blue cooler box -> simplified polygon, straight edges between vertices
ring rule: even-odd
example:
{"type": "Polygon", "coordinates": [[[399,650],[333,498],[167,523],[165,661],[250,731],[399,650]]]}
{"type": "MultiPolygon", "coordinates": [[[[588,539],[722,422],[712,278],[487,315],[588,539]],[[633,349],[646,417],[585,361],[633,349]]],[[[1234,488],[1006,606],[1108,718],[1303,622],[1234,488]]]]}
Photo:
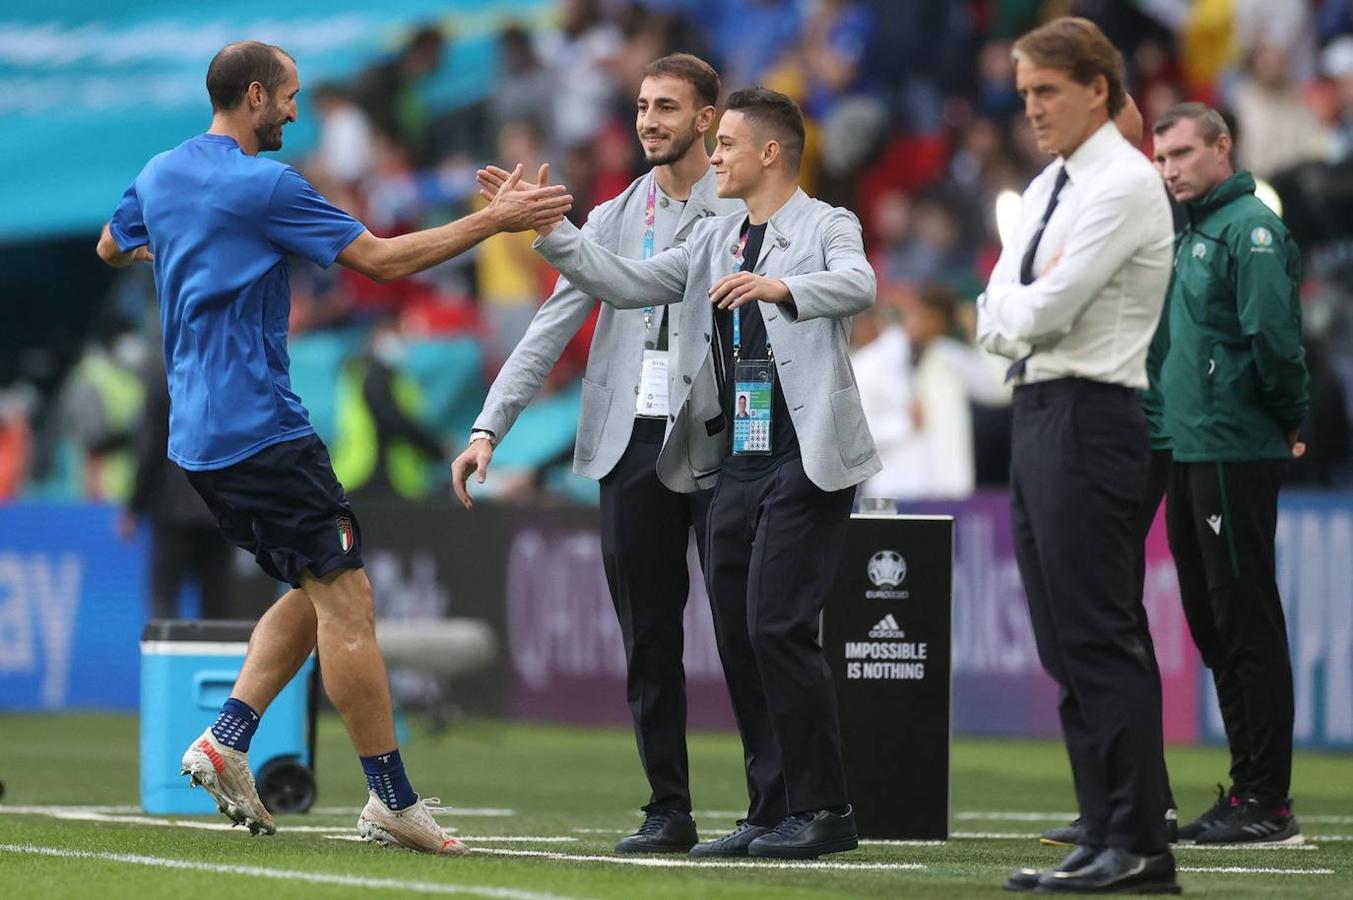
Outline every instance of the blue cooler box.
{"type": "MultiPolygon", "coordinates": [[[[140,751],[140,792],[143,811],[153,814],[215,814],[216,804],[204,789],[190,787],[189,779],[181,773],[181,757],[191,742],[214,722],[242,667],[253,623],[244,621],[198,621],[154,620],[146,625],[141,646],[140,751]]],[[[308,741],[313,709],[311,689],[315,661],[312,655],[268,708],[250,745],[249,758],[262,798],[272,812],[300,812],[308,809],[314,799],[313,750],[308,741]]]]}

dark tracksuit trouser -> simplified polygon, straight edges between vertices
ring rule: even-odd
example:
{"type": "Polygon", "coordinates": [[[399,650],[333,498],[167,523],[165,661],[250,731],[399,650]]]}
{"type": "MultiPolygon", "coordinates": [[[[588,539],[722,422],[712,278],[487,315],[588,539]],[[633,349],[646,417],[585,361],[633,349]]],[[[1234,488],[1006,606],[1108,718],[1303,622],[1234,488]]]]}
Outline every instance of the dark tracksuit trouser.
{"type": "MultiPolygon", "coordinates": [[[[1137,597],[1144,602],[1146,566],[1145,543],[1158,510],[1166,494],[1173,465],[1171,451],[1152,449],[1145,503],[1140,508],[1134,524],[1134,539],[1140,544],[1141,556],[1137,565],[1137,597]]],[[[1158,660],[1156,656],[1144,605],[1141,609],[1142,624],[1152,663],[1156,668],[1156,678],[1159,682],[1158,660]]],[[[1164,787],[1167,809],[1178,809],[1168,778],[1168,771],[1164,770],[1165,780],[1164,787]]]]}
{"type": "Polygon", "coordinates": [[[1017,387],[1015,392],[1012,455],[1012,517],[1016,553],[1041,662],[1060,687],[1059,711],[1072,769],[1086,843],[1150,855],[1168,849],[1165,822],[1165,784],[1159,672],[1142,621],[1138,574],[1142,553],[1137,521],[1148,488],[1150,455],[1147,426],[1134,390],[1082,379],[1061,379],[1017,387]]]}
{"type": "Polygon", "coordinates": [[[670,490],[657,478],[656,465],[664,434],[663,420],[636,419],[632,439],[620,461],[600,482],[601,534],[604,568],[623,637],[627,667],[627,693],[639,754],[652,793],[645,809],[691,812],[686,741],[686,712],[683,617],[689,591],[687,553],[690,531],[694,527],[703,565],[704,534],[711,491],[683,494],[670,490]]]}
{"type": "Polygon", "coordinates": [[[1230,777],[1237,794],[1274,808],[1286,804],[1290,789],[1294,711],[1293,683],[1285,619],[1276,582],[1275,543],[1278,492],[1287,463],[1278,459],[1243,462],[1175,462],[1167,499],[1167,523],[1171,552],[1175,559],[1184,611],[1194,640],[1207,667],[1212,670],[1232,760],[1230,777]]]}

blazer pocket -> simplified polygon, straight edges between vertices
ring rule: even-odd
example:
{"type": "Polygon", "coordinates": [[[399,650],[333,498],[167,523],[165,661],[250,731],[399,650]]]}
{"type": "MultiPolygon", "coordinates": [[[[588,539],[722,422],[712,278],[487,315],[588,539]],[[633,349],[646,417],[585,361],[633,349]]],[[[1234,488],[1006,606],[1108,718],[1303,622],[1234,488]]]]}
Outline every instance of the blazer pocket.
{"type": "Polygon", "coordinates": [[[589,461],[595,457],[609,413],[613,393],[611,388],[591,381],[584,377],[582,381],[581,405],[576,445],[576,456],[579,461],[589,461]]]}
{"type": "Polygon", "coordinates": [[[852,468],[865,462],[874,454],[874,444],[865,419],[857,387],[853,385],[829,394],[839,450],[845,467],[852,468]]]}

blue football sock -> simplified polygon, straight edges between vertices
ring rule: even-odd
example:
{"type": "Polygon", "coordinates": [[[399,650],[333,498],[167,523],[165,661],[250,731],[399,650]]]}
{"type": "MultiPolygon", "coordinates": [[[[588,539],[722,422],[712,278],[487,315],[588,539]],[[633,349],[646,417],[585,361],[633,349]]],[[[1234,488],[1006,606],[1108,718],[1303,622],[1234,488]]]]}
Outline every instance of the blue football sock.
{"type": "Polygon", "coordinates": [[[396,749],[389,753],[360,758],[369,787],[386,806],[393,810],[404,809],[414,804],[418,798],[407,778],[399,751],[396,749]]]}
{"type": "Polygon", "coordinates": [[[247,752],[260,720],[259,715],[247,704],[231,696],[224,704],[216,722],[210,730],[218,742],[224,746],[242,752],[247,752]]]}

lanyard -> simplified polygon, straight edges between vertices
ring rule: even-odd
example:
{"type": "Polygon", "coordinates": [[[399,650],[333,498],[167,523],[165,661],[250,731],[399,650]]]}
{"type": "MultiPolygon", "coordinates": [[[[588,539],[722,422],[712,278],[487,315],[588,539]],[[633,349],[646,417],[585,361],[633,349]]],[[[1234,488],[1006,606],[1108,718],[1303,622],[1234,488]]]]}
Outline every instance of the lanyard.
{"type": "MultiPolygon", "coordinates": [[[[654,255],[655,245],[656,183],[656,174],[651,179],[647,191],[645,211],[645,231],[643,240],[642,259],[649,259],[654,255]]],[[[651,329],[655,311],[654,306],[650,305],[643,309],[645,333],[651,329]]]]}
{"type": "MultiPolygon", "coordinates": [[[[740,356],[741,336],[740,308],[734,308],[732,312],[732,345],[734,361],[736,362],[740,356]]],[[[744,255],[750,232],[750,227],[743,232],[733,254],[734,259],[733,274],[741,271],[744,263],[744,255]]],[[[774,358],[769,333],[766,334],[766,347],[768,356],[774,358]]]]}

